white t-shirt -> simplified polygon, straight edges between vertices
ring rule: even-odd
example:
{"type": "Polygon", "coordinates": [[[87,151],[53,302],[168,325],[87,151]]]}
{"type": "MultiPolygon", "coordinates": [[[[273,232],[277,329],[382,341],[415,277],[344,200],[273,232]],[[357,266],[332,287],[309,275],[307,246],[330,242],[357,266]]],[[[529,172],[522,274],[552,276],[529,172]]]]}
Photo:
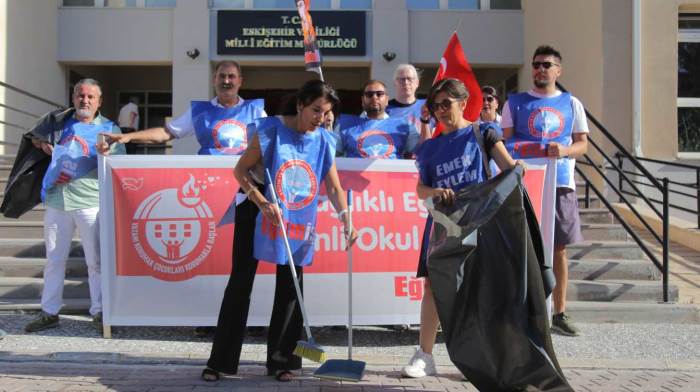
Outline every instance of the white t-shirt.
{"type": "MultiPolygon", "coordinates": [[[[174,137],[180,139],[195,134],[195,130],[192,118],[191,106],[184,114],[177,118],[166,124],[166,128],[174,137]]],[[[215,97],[209,101],[212,105],[223,108],[225,107],[218,102],[218,97],[215,97]]],[[[239,96],[239,101],[234,107],[244,104],[244,99],[239,96]]],[[[260,117],[267,117],[267,113],[263,110],[260,117]]]]}
{"type": "MultiPolygon", "coordinates": [[[[589,129],[583,105],[577,98],[572,96],[571,98],[573,114],[574,114],[572,133],[589,133],[589,129]]],[[[504,129],[513,127],[512,115],[511,114],[509,104],[507,100],[502,111],[501,127],[504,129]]],[[[575,158],[568,158],[572,162],[569,166],[569,183],[565,186],[575,190],[575,182],[574,171],[575,158]]],[[[535,90],[531,90],[527,93],[534,97],[541,98],[555,97],[562,94],[562,92],[558,90],[554,93],[550,95],[541,94],[534,91],[535,90]]]]}
{"type": "Polygon", "coordinates": [[[138,106],[130,101],[120,109],[118,119],[118,124],[120,128],[128,128],[139,129],[139,119],[138,106]],[[135,118],[132,124],[132,113],[135,113],[135,118]]]}

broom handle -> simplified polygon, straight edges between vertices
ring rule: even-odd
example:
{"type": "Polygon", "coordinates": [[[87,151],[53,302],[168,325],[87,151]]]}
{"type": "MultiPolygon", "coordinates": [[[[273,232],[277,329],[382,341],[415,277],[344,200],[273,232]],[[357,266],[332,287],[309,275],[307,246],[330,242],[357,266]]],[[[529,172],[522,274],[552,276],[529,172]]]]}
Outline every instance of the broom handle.
{"type": "Polygon", "coordinates": [[[348,228],[345,229],[347,233],[346,238],[348,249],[347,248],[348,266],[348,333],[348,359],[352,361],[353,331],[353,307],[352,309],[353,301],[353,290],[352,271],[353,267],[352,252],[352,248],[350,244],[353,226],[352,215],[353,208],[352,201],[352,191],[350,188],[347,193],[348,217],[348,228]]]}
{"type": "MultiPolygon", "coordinates": [[[[313,343],[315,343],[312,336],[304,303],[295,268],[292,254],[283,220],[279,219],[286,251],[288,258],[288,264],[292,275],[297,296],[303,316],[304,325],[308,339],[313,343]]],[[[279,207],[279,202],[275,192],[274,186],[268,169],[266,169],[266,174],[273,203],[279,207]]]]}

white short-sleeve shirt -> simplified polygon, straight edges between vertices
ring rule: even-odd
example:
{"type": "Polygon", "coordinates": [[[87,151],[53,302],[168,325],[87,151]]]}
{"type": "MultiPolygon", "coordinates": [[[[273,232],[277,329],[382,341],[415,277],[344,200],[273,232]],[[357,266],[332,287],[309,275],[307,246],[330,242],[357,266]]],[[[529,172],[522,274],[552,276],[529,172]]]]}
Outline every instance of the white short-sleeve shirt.
{"type": "MultiPolygon", "coordinates": [[[[195,130],[192,118],[192,111],[190,106],[184,114],[177,118],[166,124],[166,129],[176,138],[180,139],[194,134],[195,130]]],[[[218,102],[218,97],[215,97],[209,101],[212,105],[223,108],[225,107],[218,102]]],[[[243,98],[239,97],[239,101],[234,107],[241,105],[246,101],[243,98]]],[[[260,117],[267,117],[267,113],[263,110],[260,117]]]]}

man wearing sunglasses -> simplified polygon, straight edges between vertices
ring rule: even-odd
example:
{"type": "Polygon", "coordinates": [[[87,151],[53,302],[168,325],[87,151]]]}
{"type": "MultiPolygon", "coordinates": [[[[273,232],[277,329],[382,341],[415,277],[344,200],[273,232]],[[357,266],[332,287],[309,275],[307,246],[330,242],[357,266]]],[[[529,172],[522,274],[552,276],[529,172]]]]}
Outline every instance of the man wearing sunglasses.
{"type": "Polygon", "coordinates": [[[417,128],[403,117],[390,117],[386,112],[388,101],[385,84],[378,80],[368,80],[363,87],[362,100],[363,113],[357,118],[345,115],[341,116],[340,123],[340,130],[337,136],[339,140],[336,145],[338,156],[379,159],[398,159],[410,157],[414,151],[419,139],[417,128]]]}
{"type": "Polygon", "coordinates": [[[502,114],[502,126],[506,140],[513,139],[518,141],[538,143],[545,146],[547,156],[557,158],[557,185],[556,194],[553,267],[556,283],[552,294],[553,302],[553,312],[552,329],[567,336],[576,336],[579,332],[565,313],[568,278],[568,264],[566,250],[566,245],[583,241],[580,225],[575,187],[574,170],[575,158],[585,154],[588,146],[587,137],[589,131],[583,105],[578,99],[557,89],[556,82],[562,71],[562,56],[557,50],[549,46],[540,46],[535,50],[532,60],[532,75],[534,88],[528,92],[511,95],[504,106],[502,114]]]}

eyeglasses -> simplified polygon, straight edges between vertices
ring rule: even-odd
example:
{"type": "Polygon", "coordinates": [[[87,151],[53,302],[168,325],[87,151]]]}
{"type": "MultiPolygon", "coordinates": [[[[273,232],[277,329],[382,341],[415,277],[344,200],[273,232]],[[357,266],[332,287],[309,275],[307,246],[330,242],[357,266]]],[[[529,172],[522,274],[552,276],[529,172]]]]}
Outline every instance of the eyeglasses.
{"type": "Polygon", "coordinates": [[[495,99],[494,97],[489,95],[490,96],[485,96],[484,95],[483,100],[489,103],[492,103],[495,99]]]}
{"type": "Polygon", "coordinates": [[[546,61],[545,62],[533,61],[532,64],[532,68],[535,69],[539,69],[540,67],[544,67],[544,69],[549,69],[553,66],[558,66],[560,65],[552,62],[546,61]]]}
{"type": "Polygon", "coordinates": [[[446,110],[450,109],[455,100],[446,99],[441,102],[435,102],[431,103],[430,108],[433,112],[435,112],[441,109],[446,110]]]}
{"type": "Polygon", "coordinates": [[[376,95],[379,98],[385,97],[386,93],[385,91],[365,91],[363,94],[364,97],[368,99],[370,99],[374,96],[376,95]]]}
{"type": "Polygon", "coordinates": [[[400,77],[395,79],[397,80],[396,81],[400,83],[410,83],[416,80],[415,78],[411,77],[400,77]]]}

